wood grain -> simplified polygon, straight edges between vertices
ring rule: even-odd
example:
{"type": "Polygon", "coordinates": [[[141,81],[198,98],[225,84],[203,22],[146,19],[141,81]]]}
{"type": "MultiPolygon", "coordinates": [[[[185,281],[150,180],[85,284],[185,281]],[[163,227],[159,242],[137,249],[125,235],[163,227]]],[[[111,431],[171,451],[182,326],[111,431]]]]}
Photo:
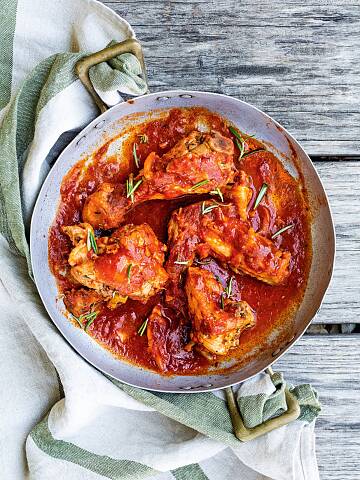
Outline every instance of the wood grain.
{"type": "Polygon", "coordinates": [[[307,2],[272,0],[266,3],[249,0],[219,0],[212,2],[205,0],[152,1],[121,0],[104,2],[131,23],[143,45],[147,63],[151,91],[179,88],[205,90],[228,94],[251,103],[268,113],[290,130],[310,154],[338,154],[357,155],[360,150],[360,84],[359,77],[360,25],[360,10],[358,0],[327,2],[316,0],[307,2]]]}
{"type": "Polygon", "coordinates": [[[360,164],[356,161],[348,161],[344,162],[316,162],[315,165],[328,195],[336,229],[337,251],[333,278],[329,289],[325,297],[322,309],[313,321],[317,323],[360,323],[360,199],[360,164]]]}
{"type": "Polygon", "coordinates": [[[360,411],[359,407],[360,385],[360,364],[359,360],[360,342],[360,335],[343,335],[313,336],[309,335],[300,339],[294,347],[276,362],[273,368],[283,372],[287,381],[294,384],[305,383],[311,383],[318,392],[323,408],[321,414],[316,423],[316,445],[320,474],[320,478],[325,480],[355,480],[360,479],[359,459],[360,447],[360,411]]]}

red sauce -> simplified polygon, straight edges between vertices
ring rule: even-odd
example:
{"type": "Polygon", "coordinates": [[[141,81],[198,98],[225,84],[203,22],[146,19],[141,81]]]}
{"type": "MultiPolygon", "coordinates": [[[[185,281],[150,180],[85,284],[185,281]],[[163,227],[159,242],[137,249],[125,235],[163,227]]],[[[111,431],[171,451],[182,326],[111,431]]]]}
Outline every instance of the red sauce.
{"type": "MultiPolygon", "coordinates": [[[[239,348],[230,352],[232,357],[239,357],[254,346],[260,344],[279,323],[284,321],[287,312],[297,307],[304,293],[311,259],[310,221],[305,194],[299,183],[292,178],[277,158],[265,150],[243,157],[240,167],[253,178],[253,203],[259,190],[265,181],[276,197],[276,206],[265,198],[251,218],[252,226],[257,230],[265,215],[270,215],[271,235],[287,224],[294,224],[293,228],[274,240],[275,245],[292,253],[291,274],[284,285],[272,286],[245,275],[236,275],[233,284],[233,299],[247,301],[256,313],[256,325],[242,334],[239,348]]],[[[149,153],[154,151],[161,155],[167,151],[181,138],[194,129],[196,120],[200,117],[223,135],[230,136],[227,124],[222,118],[204,109],[194,108],[190,109],[173,109],[163,118],[145,123],[128,132],[130,135],[120,154],[109,157],[107,153],[111,140],[100,147],[93,157],[93,162],[87,167],[84,159],[72,168],[63,180],[61,188],[61,202],[53,225],[49,233],[49,263],[57,280],[60,294],[75,286],[69,275],[68,256],[71,250],[71,244],[68,238],[61,230],[61,226],[70,225],[81,222],[81,212],[85,200],[102,182],[123,183],[131,171],[137,173],[132,153],[133,144],[136,143],[136,148],[141,164],[149,153]],[[146,135],[148,143],[141,143],[141,135],[146,135]]],[[[145,304],[131,300],[112,311],[104,306],[95,320],[88,329],[88,333],[117,356],[144,367],[158,370],[148,351],[146,335],[141,336],[136,332],[157,303],[162,300],[163,294],[157,294],[145,304]]],[[[167,348],[172,353],[169,373],[183,374],[206,371],[209,365],[206,359],[194,351],[186,352],[183,348],[187,341],[190,327],[179,323],[176,313],[166,309],[171,328],[166,338],[167,348]]],[[[140,204],[128,213],[125,223],[148,223],[162,242],[167,242],[167,226],[172,210],[208,197],[193,195],[169,201],[158,200],[140,204]]],[[[218,276],[224,287],[234,272],[212,260],[202,268],[208,269],[218,276]]],[[[258,140],[246,137],[246,152],[265,148],[258,140]]],[[[238,165],[239,151],[235,151],[235,164],[238,165]]]]}

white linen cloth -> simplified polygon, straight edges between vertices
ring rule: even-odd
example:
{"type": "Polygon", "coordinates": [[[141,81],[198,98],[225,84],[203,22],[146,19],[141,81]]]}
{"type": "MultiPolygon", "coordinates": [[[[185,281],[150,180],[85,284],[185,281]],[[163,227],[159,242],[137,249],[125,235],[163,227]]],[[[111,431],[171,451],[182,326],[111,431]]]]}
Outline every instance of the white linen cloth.
{"type": "MultiPolygon", "coordinates": [[[[123,479],[138,478],[180,479],[317,480],[318,476],[314,447],[313,424],[298,421],[247,444],[229,440],[231,434],[224,432],[224,441],[205,435],[195,428],[175,420],[176,414],[164,414],[166,397],[135,395],[133,390],[121,388],[87,363],[67,344],[47,316],[28,273],[25,258],[13,252],[2,236],[0,242],[0,382],[0,472],[3,480],[19,480],[27,478],[42,480],[55,478],[71,480],[113,478],[123,479]]],[[[0,118],[5,118],[9,108],[4,99],[14,97],[25,78],[39,62],[58,52],[97,51],[114,39],[120,41],[135,35],[128,23],[102,4],[93,0],[68,0],[56,1],[34,0],[4,0],[0,20],[4,39],[1,50],[11,68],[0,70],[0,86],[4,87],[0,118]]],[[[96,108],[79,81],[73,81],[47,100],[37,114],[33,140],[24,155],[24,167],[22,173],[23,216],[28,220],[39,188],[49,169],[46,158],[61,133],[82,127],[97,115],[96,108]]],[[[274,392],[274,386],[267,375],[261,374],[242,385],[243,390],[249,389],[253,394],[274,392]]],[[[217,394],[198,394],[205,406],[224,402],[217,394]]],[[[107,100],[113,104],[119,93],[107,91],[107,100]]]]}

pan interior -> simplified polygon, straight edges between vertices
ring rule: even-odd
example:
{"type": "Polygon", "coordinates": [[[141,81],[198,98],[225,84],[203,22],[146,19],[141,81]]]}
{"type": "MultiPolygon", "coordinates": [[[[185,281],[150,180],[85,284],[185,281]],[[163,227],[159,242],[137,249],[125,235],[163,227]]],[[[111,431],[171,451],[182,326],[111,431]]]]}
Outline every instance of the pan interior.
{"type": "Polygon", "coordinates": [[[245,380],[267,367],[289,348],[304,331],[319,308],[331,277],[335,246],[333,225],[326,196],[318,176],[310,160],[298,143],[279,124],[251,105],[223,95],[199,92],[171,91],[141,97],[115,106],[90,123],[69,145],[63,152],[52,169],[43,186],[34,209],[31,228],[31,259],[36,284],[47,311],[63,335],[77,352],[97,368],[119,380],[137,387],[166,392],[197,392],[221,388],[245,380]],[[117,135],[123,128],[163,114],[165,108],[201,106],[217,113],[236,125],[243,131],[252,133],[273,151],[293,175],[301,174],[307,191],[312,218],[311,230],[313,249],[313,256],[305,295],[297,311],[292,314],[282,329],[278,329],[244,359],[239,366],[226,373],[211,372],[205,375],[181,376],[163,376],[116,359],[80,330],[75,328],[63,315],[64,306],[58,298],[57,286],[48,264],[47,251],[48,231],[56,214],[59,198],[60,184],[67,171],[80,159],[94,151],[105,141],[117,135]]]}

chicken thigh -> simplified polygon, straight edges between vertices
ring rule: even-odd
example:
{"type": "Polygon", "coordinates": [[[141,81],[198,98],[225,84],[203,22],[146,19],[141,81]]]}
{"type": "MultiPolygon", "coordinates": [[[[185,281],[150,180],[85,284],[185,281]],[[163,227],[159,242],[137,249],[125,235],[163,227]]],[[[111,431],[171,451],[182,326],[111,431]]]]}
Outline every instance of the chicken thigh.
{"type": "Polygon", "coordinates": [[[134,205],[145,201],[159,199],[172,199],[182,195],[207,193],[217,188],[221,188],[233,181],[236,172],[233,160],[234,148],[232,140],[215,131],[204,133],[195,130],[181,140],[171,149],[161,157],[154,152],[150,153],[146,159],[143,168],[136,178],[128,180],[126,188],[122,185],[117,186],[105,183],[98,190],[88,197],[83,209],[83,220],[89,223],[94,227],[108,229],[117,227],[123,220],[125,213],[134,205]]]}
{"type": "Polygon", "coordinates": [[[187,272],[185,288],[188,301],[188,305],[193,327],[191,337],[192,341],[200,345],[211,353],[218,355],[226,355],[231,348],[236,347],[239,343],[239,338],[244,329],[248,328],[254,325],[255,319],[253,312],[250,307],[245,301],[235,302],[225,296],[223,287],[211,272],[197,267],[190,267],[187,272]]]}

